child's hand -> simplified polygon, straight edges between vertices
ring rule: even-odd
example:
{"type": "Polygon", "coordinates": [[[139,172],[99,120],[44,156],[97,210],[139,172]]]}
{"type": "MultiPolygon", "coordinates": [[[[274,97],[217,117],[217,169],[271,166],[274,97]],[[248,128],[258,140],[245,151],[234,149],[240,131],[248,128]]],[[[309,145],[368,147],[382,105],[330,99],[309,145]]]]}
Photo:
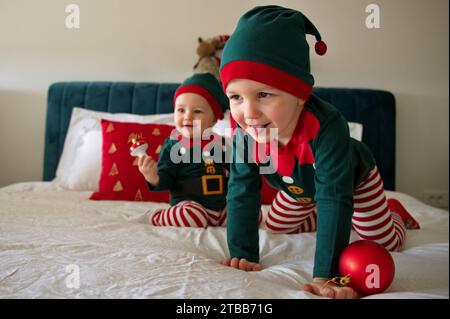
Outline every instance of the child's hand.
{"type": "Polygon", "coordinates": [[[312,282],[307,284],[303,285],[302,290],[312,293],[319,296],[328,297],[334,299],[355,299],[359,298],[358,293],[350,287],[341,287],[331,282],[327,283],[328,279],[322,278],[314,278],[312,282]]]}
{"type": "Polygon", "coordinates": [[[246,271],[260,271],[262,268],[260,264],[258,263],[250,262],[245,259],[231,258],[233,259],[225,259],[220,262],[223,265],[246,271]]]}
{"type": "Polygon", "coordinates": [[[138,162],[138,166],[139,170],[144,176],[147,181],[154,186],[156,186],[159,182],[159,177],[157,173],[157,162],[150,157],[151,156],[144,155],[139,158],[138,162]]]}

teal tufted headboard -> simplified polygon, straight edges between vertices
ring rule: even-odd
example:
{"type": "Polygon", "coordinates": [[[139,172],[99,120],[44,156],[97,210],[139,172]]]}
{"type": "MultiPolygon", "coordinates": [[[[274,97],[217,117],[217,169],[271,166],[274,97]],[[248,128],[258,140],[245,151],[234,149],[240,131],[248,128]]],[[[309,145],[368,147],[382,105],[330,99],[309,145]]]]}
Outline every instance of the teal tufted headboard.
{"type": "MultiPolygon", "coordinates": [[[[59,82],[52,84],[49,88],[46,121],[43,181],[50,181],[55,177],[55,173],[62,150],[70,119],[72,108],[76,106],[88,109],[116,113],[151,114],[172,113],[173,109],[172,97],[179,84],[173,83],[141,83],[119,82],[59,82]]],[[[349,121],[363,123],[363,140],[372,151],[385,184],[385,188],[389,190],[395,190],[395,100],[393,95],[387,91],[363,89],[321,88],[314,88],[314,94],[336,106],[349,121]]]]}

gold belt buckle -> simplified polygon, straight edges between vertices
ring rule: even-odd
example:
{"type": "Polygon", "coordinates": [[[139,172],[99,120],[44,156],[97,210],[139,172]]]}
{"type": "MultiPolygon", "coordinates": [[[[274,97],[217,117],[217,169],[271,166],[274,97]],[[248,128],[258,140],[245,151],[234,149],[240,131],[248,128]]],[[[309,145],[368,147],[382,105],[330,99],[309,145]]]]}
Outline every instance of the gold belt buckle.
{"type": "Polygon", "coordinates": [[[202,184],[203,194],[206,195],[213,195],[222,194],[223,192],[223,176],[221,175],[206,175],[202,176],[202,184]],[[208,187],[208,181],[210,181],[211,180],[218,180],[219,184],[219,186],[217,190],[209,190],[208,187]]]}

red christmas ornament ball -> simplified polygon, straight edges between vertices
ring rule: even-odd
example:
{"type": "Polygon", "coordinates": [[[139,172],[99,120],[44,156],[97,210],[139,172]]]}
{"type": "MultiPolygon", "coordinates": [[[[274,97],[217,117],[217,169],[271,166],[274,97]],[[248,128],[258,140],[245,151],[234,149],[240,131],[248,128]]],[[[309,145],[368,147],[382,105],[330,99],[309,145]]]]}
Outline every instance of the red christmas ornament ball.
{"type": "Polygon", "coordinates": [[[395,272],[395,265],[392,257],[389,251],[382,245],[372,241],[366,240],[359,240],[352,243],[345,248],[342,253],[339,260],[339,270],[341,276],[349,275],[350,279],[349,286],[362,295],[368,295],[380,293],[387,289],[393,281],[395,272]]]}

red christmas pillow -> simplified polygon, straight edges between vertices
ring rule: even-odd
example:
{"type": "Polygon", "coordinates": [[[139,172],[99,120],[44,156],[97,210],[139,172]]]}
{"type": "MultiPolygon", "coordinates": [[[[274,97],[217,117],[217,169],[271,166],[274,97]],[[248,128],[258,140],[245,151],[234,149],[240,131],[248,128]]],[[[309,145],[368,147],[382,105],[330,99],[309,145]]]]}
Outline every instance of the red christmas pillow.
{"type": "MultiPolygon", "coordinates": [[[[262,204],[271,205],[278,192],[278,190],[271,187],[266,180],[262,174],[261,177],[262,186],[261,191],[261,202],[262,204]]],[[[238,126],[231,114],[230,115],[230,122],[233,133],[234,129],[238,126]]]]}
{"type": "Polygon", "coordinates": [[[169,192],[150,192],[148,188],[144,176],[138,171],[138,157],[134,157],[130,155],[130,147],[132,144],[132,139],[144,139],[148,145],[147,154],[151,156],[155,159],[158,159],[162,144],[174,128],[174,126],[162,124],[143,124],[118,122],[102,119],[101,123],[102,129],[103,144],[102,149],[102,170],[99,182],[99,191],[93,193],[89,198],[93,200],[118,200],[141,201],[169,202],[169,192]]]}

